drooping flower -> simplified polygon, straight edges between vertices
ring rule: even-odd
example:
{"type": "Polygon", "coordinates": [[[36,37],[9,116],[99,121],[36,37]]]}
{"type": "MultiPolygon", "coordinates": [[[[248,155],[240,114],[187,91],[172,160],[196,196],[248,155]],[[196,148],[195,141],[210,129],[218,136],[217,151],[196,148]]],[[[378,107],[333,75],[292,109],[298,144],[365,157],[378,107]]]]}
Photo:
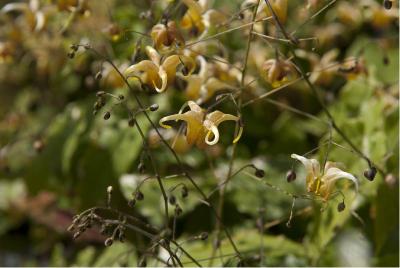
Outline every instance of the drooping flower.
{"type": "MultiPolygon", "coordinates": [[[[206,110],[202,109],[199,105],[192,101],[189,101],[188,104],[190,110],[182,114],[181,111],[177,114],[172,115],[164,117],[159,121],[160,126],[167,128],[171,127],[163,123],[174,120],[176,121],[181,120],[185,121],[187,125],[186,130],[186,138],[189,145],[197,144],[195,145],[200,148],[204,148],[208,145],[215,145],[219,140],[220,134],[219,136],[218,125],[225,121],[233,121],[237,122],[241,119],[239,117],[224,113],[219,111],[215,111],[207,114],[206,110]]],[[[241,126],[239,132],[232,143],[236,143],[240,139],[242,132],[242,128],[241,126]]]]}
{"type": "Polygon", "coordinates": [[[17,3],[19,2],[6,4],[1,10],[3,13],[16,12],[21,12],[24,14],[26,22],[29,27],[31,31],[39,32],[43,29],[46,23],[46,17],[44,12],[40,9],[40,5],[39,1],[35,0],[30,0],[29,3],[17,3]]]}
{"type": "Polygon", "coordinates": [[[182,36],[177,28],[176,24],[174,21],[170,21],[166,24],[162,24],[164,23],[157,24],[152,28],[151,32],[151,36],[153,40],[155,48],[158,49],[164,50],[170,48],[170,47],[174,48],[174,46],[179,47],[183,46],[184,44],[184,40],[182,36]]]}
{"type": "Polygon", "coordinates": [[[198,100],[202,102],[207,100],[214,95],[214,93],[220,90],[225,89],[229,89],[233,87],[228,84],[223,82],[214,76],[210,76],[208,65],[205,59],[201,56],[196,56],[200,64],[200,68],[198,73],[186,77],[181,75],[180,74],[181,78],[187,82],[187,84],[185,92],[187,96],[190,100],[198,100]]]}
{"type": "Polygon", "coordinates": [[[333,190],[335,186],[336,181],[340,179],[347,179],[351,181],[355,184],[356,190],[358,192],[358,181],[352,174],[345,172],[338,168],[337,168],[335,163],[331,162],[326,162],[323,172],[321,172],[319,162],[315,159],[308,159],[302,156],[296,154],[292,154],[291,157],[301,162],[305,166],[307,174],[306,179],[307,191],[315,194],[322,197],[324,200],[328,200],[329,197],[333,190]]]}
{"type": "Polygon", "coordinates": [[[188,30],[196,36],[201,35],[205,35],[211,25],[217,24],[223,21],[225,16],[223,14],[212,9],[207,10],[208,8],[208,0],[201,0],[197,1],[193,0],[181,0],[187,6],[188,10],[184,15],[181,21],[181,27],[188,30]]]}
{"type": "Polygon", "coordinates": [[[262,73],[267,82],[271,84],[274,88],[282,85],[285,83],[294,79],[299,75],[295,67],[291,62],[287,60],[275,59],[271,59],[264,62],[262,67],[263,73],[262,73]]]}
{"type": "Polygon", "coordinates": [[[183,69],[185,70],[184,75],[188,75],[191,74],[195,67],[195,63],[192,58],[188,57],[184,55],[178,55],[176,54],[169,56],[162,60],[161,55],[153,48],[147,45],[146,52],[150,60],[144,60],[136,64],[130,66],[125,70],[124,74],[127,78],[132,77],[138,78],[140,82],[147,85],[158,92],[162,92],[166,90],[167,86],[171,84],[174,80],[176,75],[178,65],[183,65],[183,69]]]}

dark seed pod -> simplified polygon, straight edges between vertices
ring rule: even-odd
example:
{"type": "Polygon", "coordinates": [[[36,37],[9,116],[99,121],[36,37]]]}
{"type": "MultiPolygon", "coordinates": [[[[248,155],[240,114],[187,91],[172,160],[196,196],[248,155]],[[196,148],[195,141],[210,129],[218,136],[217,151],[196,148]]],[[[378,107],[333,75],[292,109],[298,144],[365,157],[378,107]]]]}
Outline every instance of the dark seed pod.
{"type": "Polygon", "coordinates": [[[101,71],[100,71],[96,73],[95,78],[96,80],[100,80],[102,78],[102,74],[101,71]]]}
{"type": "Polygon", "coordinates": [[[238,15],[238,19],[241,20],[245,19],[244,18],[244,15],[241,11],[238,15]]]}
{"type": "Polygon", "coordinates": [[[143,259],[142,257],[138,263],[138,267],[146,267],[147,266],[147,262],[145,257],[143,257],[143,259]]]}
{"type": "Polygon", "coordinates": [[[289,170],[286,174],[286,178],[288,183],[292,182],[292,181],[296,180],[296,176],[297,176],[294,170],[289,170]]]}
{"type": "Polygon", "coordinates": [[[205,240],[207,240],[209,235],[208,232],[202,232],[199,236],[200,239],[204,241],[205,240]]]}
{"type": "Polygon", "coordinates": [[[136,199],[130,199],[128,202],[128,206],[130,207],[134,207],[136,203],[136,199]]]}
{"type": "Polygon", "coordinates": [[[181,194],[182,198],[186,198],[188,195],[188,190],[186,186],[183,186],[181,189],[181,194]]]}
{"type": "Polygon", "coordinates": [[[103,115],[104,120],[108,120],[111,116],[111,114],[108,110],[104,115],[104,117],[103,115]]]}
{"type": "Polygon", "coordinates": [[[372,167],[364,171],[364,177],[371,181],[373,181],[376,175],[377,171],[378,170],[374,167],[372,167]]]}
{"type": "Polygon", "coordinates": [[[135,118],[130,118],[128,122],[129,127],[131,127],[135,126],[136,121],[135,118]]]}
{"type": "Polygon", "coordinates": [[[144,199],[144,195],[139,189],[135,194],[135,199],[139,201],[143,200],[144,199]]]}
{"type": "Polygon", "coordinates": [[[391,9],[393,4],[391,0],[384,0],[383,3],[385,9],[390,10],[391,9]]]}
{"type": "Polygon", "coordinates": [[[171,205],[175,205],[176,203],[176,197],[174,195],[170,195],[168,199],[168,200],[171,205]]]}
{"type": "Polygon", "coordinates": [[[107,238],[104,243],[106,247],[107,246],[108,247],[112,245],[114,241],[113,242],[113,238],[109,237],[111,238],[107,238]]]}
{"type": "Polygon", "coordinates": [[[138,170],[142,175],[145,171],[145,166],[143,162],[140,162],[137,169],[138,169],[138,170]]]}
{"type": "Polygon", "coordinates": [[[256,169],[255,174],[255,176],[259,178],[263,178],[265,175],[265,174],[264,170],[260,169],[256,169]]]}
{"type": "Polygon", "coordinates": [[[149,110],[153,112],[158,110],[159,109],[159,105],[157,104],[152,104],[149,108],[149,110]]]}
{"type": "Polygon", "coordinates": [[[124,95],[120,94],[121,95],[118,95],[119,100],[124,100],[125,96],[124,98],[124,95]]]}
{"type": "Polygon", "coordinates": [[[342,212],[345,208],[346,207],[344,201],[342,201],[342,202],[338,204],[337,208],[338,212],[342,212]]]}

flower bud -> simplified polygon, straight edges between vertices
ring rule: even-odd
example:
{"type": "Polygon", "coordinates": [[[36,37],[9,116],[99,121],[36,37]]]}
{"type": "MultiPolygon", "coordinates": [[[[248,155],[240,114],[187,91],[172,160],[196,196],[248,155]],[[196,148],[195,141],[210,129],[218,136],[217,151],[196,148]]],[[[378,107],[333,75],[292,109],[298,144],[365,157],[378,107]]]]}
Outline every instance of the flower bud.
{"type": "Polygon", "coordinates": [[[337,208],[338,212],[342,212],[345,208],[346,207],[344,201],[342,201],[342,202],[338,204],[337,208]]]}
{"type": "Polygon", "coordinates": [[[176,203],[176,197],[174,195],[170,195],[168,199],[168,200],[171,205],[175,205],[176,203]]]}
{"type": "Polygon", "coordinates": [[[255,176],[259,178],[263,178],[265,175],[265,174],[264,170],[256,168],[255,175],[255,176]]]}
{"type": "Polygon", "coordinates": [[[124,95],[120,94],[121,95],[118,95],[119,100],[122,100],[120,101],[124,100],[125,96],[124,98],[124,95]]]}
{"type": "Polygon", "coordinates": [[[206,232],[202,232],[199,236],[200,239],[203,240],[203,241],[208,239],[208,233],[206,232]]]}
{"type": "Polygon", "coordinates": [[[384,0],[383,3],[385,9],[390,10],[391,9],[393,4],[391,0],[384,0]]]}
{"type": "Polygon", "coordinates": [[[77,51],[79,47],[77,46],[79,45],[73,44],[71,46],[70,44],[70,49],[74,51],[77,51]]]}
{"type": "Polygon", "coordinates": [[[296,174],[294,170],[289,170],[286,174],[286,178],[288,183],[289,183],[295,180],[296,178],[296,174]]]}
{"type": "Polygon", "coordinates": [[[113,238],[109,237],[111,238],[107,238],[104,243],[106,247],[108,247],[112,245],[113,243],[113,238]]]}
{"type": "Polygon", "coordinates": [[[183,186],[181,189],[181,194],[182,198],[186,198],[188,195],[188,190],[186,186],[183,186]]]}
{"type": "Polygon", "coordinates": [[[152,104],[149,108],[149,110],[153,112],[157,110],[158,110],[159,106],[158,104],[152,104]]]}
{"type": "Polygon", "coordinates": [[[134,207],[136,203],[136,199],[130,199],[128,202],[128,206],[130,207],[134,207]]]}
{"type": "Polygon", "coordinates": [[[134,126],[136,122],[135,118],[130,118],[128,122],[129,127],[133,127],[134,126]]]}
{"type": "Polygon", "coordinates": [[[373,181],[376,175],[377,171],[378,170],[374,167],[372,167],[364,171],[364,177],[371,181],[373,181]]]}
{"type": "Polygon", "coordinates": [[[104,117],[104,120],[108,120],[110,118],[111,114],[108,110],[104,115],[103,119],[104,117]]]}
{"type": "Polygon", "coordinates": [[[68,58],[73,59],[75,55],[75,53],[74,52],[70,52],[67,54],[68,58]]]}
{"type": "Polygon", "coordinates": [[[135,199],[139,201],[143,200],[144,199],[144,195],[139,189],[135,194],[135,199]]]}

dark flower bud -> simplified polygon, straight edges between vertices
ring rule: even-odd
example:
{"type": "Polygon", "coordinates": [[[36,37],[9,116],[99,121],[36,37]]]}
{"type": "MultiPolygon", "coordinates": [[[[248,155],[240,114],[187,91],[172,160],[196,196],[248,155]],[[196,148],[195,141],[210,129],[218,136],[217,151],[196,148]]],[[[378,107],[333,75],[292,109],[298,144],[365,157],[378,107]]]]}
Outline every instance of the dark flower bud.
{"type": "Polygon", "coordinates": [[[158,104],[153,104],[149,107],[150,111],[154,112],[154,111],[158,110],[159,106],[158,104]]]}
{"type": "Polygon", "coordinates": [[[129,127],[133,127],[134,126],[136,122],[135,118],[130,118],[128,122],[129,127]]]}
{"type": "Polygon", "coordinates": [[[139,201],[143,200],[144,199],[144,195],[139,189],[135,194],[135,199],[139,201]]]}
{"type": "Polygon", "coordinates": [[[338,212],[342,212],[345,208],[346,207],[344,201],[342,201],[342,202],[338,204],[337,208],[338,212]]]}
{"type": "Polygon", "coordinates": [[[170,195],[168,199],[168,200],[171,205],[175,205],[176,203],[176,197],[174,195],[170,195]]]}
{"type": "Polygon", "coordinates": [[[181,194],[182,198],[186,198],[188,195],[188,190],[186,186],[183,186],[181,189],[181,194]]]}
{"type": "Polygon", "coordinates": [[[203,241],[208,239],[208,232],[202,232],[199,236],[200,239],[203,240],[203,241]]]}
{"type": "Polygon", "coordinates": [[[286,178],[288,183],[292,182],[292,181],[296,180],[296,174],[294,170],[289,170],[286,174],[286,178]]]}
{"type": "Polygon", "coordinates": [[[67,54],[68,58],[73,59],[75,55],[75,53],[74,52],[70,52],[67,54]]]}
{"type": "Polygon", "coordinates": [[[119,100],[124,100],[125,96],[124,98],[124,95],[120,94],[121,95],[118,95],[119,100]]]}
{"type": "Polygon", "coordinates": [[[104,115],[103,119],[104,117],[104,120],[108,120],[110,118],[111,114],[108,110],[104,115]]]}
{"type": "Polygon", "coordinates": [[[371,181],[373,181],[376,175],[377,171],[378,170],[374,167],[372,167],[364,171],[364,177],[371,181]]]}
{"type": "Polygon", "coordinates": [[[79,47],[77,46],[79,45],[73,44],[71,46],[70,44],[70,49],[74,51],[77,51],[79,47]]]}
{"type": "Polygon", "coordinates": [[[393,4],[391,0],[384,0],[383,3],[385,9],[390,10],[391,9],[393,4]]]}
{"type": "Polygon", "coordinates": [[[143,162],[140,162],[137,169],[138,169],[138,170],[142,175],[145,171],[145,166],[143,162]]]}
{"type": "Polygon", "coordinates": [[[128,206],[130,207],[134,207],[136,203],[136,199],[130,199],[128,202],[128,206]]]}
{"type": "Polygon", "coordinates": [[[265,175],[265,174],[264,170],[256,168],[255,172],[255,176],[259,178],[263,178],[265,175]]]}
{"type": "Polygon", "coordinates": [[[238,15],[238,19],[241,20],[245,19],[244,18],[244,15],[241,11],[238,15]]]}
{"type": "Polygon", "coordinates": [[[112,245],[114,241],[113,242],[113,238],[109,237],[111,238],[107,238],[104,243],[106,247],[107,246],[108,247],[112,245]]]}

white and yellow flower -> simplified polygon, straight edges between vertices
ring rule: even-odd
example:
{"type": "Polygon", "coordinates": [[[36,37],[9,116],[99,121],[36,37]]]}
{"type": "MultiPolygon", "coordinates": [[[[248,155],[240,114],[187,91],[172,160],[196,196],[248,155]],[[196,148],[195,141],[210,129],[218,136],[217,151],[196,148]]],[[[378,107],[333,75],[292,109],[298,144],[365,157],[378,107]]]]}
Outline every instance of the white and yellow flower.
{"type": "MultiPolygon", "coordinates": [[[[171,127],[163,123],[174,120],[176,121],[181,120],[185,121],[187,125],[186,130],[186,135],[187,143],[190,145],[196,144],[196,146],[200,148],[204,148],[208,145],[215,145],[219,140],[220,135],[219,132],[218,127],[222,122],[227,121],[233,121],[237,122],[241,119],[239,117],[224,113],[219,111],[215,111],[207,114],[206,110],[202,109],[199,105],[192,101],[189,101],[188,104],[190,110],[184,113],[180,112],[176,114],[164,117],[159,121],[160,126],[167,128],[171,127]]],[[[240,139],[242,132],[242,128],[241,126],[239,132],[232,143],[236,143],[240,139]]]]}
{"type": "Polygon", "coordinates": [[[307,191],[315,194],[322,197],[324,200],[328,200],[335,186],[336,181],[340,179],[346,179],[352,181],[355,185],[357,193],[358,191],[358,181],[356,177],[349,173],[345,172],[340,169],[336,167],[336,164],[332,162],[327,162],[322,173],[321,171],[319,162],[315,159],[308,159],[302,156],[296,154],[292,154],[291,157],[301,162],[305,166],[307,174],[306,179],[307,191]]]}
{"type": "Polygon", "coordinates": [[[141,83],[145,84],[160,93],[165,91],[168,86],[174,81],[176,74],[178,65],[183,65],[185,70],[185,75],[191,74],[195,67],[195,63],[192,58],[184,55],[178,55],[176,54],[166,57],[162,61],[162,58],[158,52],[153,48],[147,45],[146,52],[150,60],[144,60],[136,64],[130,66],[125,70],[124,74],[127,78],[134,77],[139,79],[141,83]]]}

